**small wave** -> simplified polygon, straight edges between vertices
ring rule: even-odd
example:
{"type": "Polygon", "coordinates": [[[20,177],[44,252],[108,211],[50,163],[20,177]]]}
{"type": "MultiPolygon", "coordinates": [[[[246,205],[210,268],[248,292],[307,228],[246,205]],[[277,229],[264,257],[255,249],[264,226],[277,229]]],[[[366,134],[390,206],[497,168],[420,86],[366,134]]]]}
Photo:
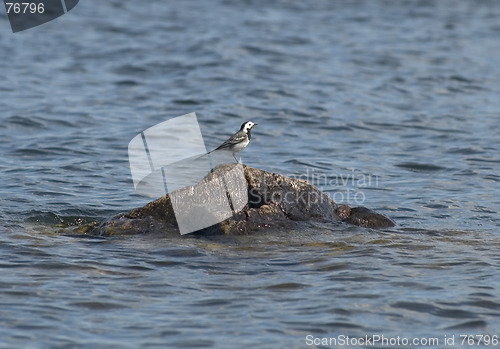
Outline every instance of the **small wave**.
{"type": "Polygon", "coordinates": [[[419,172],[429,172],[442,171],[449,170],[448,168],[432,164],[417,163],[411,162],[406,162],[404,163],[396,164],[397,167],[410,170],[410,171],[419,172]]]}

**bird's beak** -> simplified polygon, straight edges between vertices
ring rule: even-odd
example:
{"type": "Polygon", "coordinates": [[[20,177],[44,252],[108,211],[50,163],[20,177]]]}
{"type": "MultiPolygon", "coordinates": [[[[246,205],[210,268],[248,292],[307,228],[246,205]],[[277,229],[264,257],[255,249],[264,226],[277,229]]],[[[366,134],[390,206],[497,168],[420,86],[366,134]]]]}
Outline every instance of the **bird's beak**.
{"type": "Polygon", "coordinates": [[[252,126],[257,126],[259,124],[255,124],[252,126]]]}

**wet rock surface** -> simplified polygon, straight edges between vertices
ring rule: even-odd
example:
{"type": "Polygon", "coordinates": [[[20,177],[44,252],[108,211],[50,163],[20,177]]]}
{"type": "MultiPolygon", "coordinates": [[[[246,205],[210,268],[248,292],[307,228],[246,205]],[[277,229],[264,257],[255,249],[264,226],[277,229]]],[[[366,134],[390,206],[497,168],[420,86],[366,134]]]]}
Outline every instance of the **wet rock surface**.
{"type": "MultiPolygon", "coordinates": [[[[241,166],[247,183],[248,203],[239,212],[234,212],[231,217],[209,227],[196,231],[195,234],[249,234],[261,231],[266,231],[295,228],[310,221],[335,222],[342,222],[370,228],[384,228],[394,226],[394,222],[388,218],[364,207],[356,207],[352,208],[346,205],[339,206],[326,194],[305,180],[289,178],[278,174],[238,164],[219,165],[201,181],[194,186],[180,189],[174,194],[177,198],[190,195],[194,191],[204,190],[212,180],[229,172],[237,166],[241,166]]],[[[143,207],[119,214],[104,222],[91,224],[75,228],[74,233],[102,236],[142,234],[156,233],[167,234],[180,234],[170,195],[168,194],[149,203],[143,207]]]]}
{"type": "Polygon", "coordinates": [[[352,208],[347,205],[342,205],[337,208],[336,212],[341,218],[343,222],[364,227],[371,228],[386,228],[395,226],[395,223],[390,219],[365,207],[356,207],[352,208]]]}

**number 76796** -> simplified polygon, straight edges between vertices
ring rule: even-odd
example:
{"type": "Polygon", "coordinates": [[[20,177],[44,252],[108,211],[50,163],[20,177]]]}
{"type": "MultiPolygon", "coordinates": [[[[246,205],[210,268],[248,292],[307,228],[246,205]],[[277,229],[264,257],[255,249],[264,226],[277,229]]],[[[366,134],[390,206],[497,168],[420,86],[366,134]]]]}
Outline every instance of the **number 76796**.
{"type": "Polygon", "coordinates": [[[31,3],[27,2],[19,3],[6,2],[7,9],[7,13],[24,14],[29,13],[33,14],[40,13],[38,14],[44,13],[45,9],[44,7],[44,3],[42,2],[38,4],[36,3],[31,3]]]}

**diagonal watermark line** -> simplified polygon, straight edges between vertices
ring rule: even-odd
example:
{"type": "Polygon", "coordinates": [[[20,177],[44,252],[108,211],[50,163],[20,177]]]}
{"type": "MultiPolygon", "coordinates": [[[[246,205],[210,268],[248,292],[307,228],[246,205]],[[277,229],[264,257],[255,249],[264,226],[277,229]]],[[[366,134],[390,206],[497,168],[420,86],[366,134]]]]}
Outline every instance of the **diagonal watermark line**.
{"type": "Polygon", "coordinates": [[[149,149],[147,143],[146,138],[143,132],[141,132],[141,136],[144,144],[144,148],[148,157],[149,162],[152,173],[155,169],[153,163],[149,149]]]}
{"type": "Polygon", "coordinates": [[[62,6],[64,10],[64,13],[67,13],[67,10],[65,0],[61,0],[62,6]]]}
{"type": "Polygon", "coordinates": [[[168,193],[167,180],[167,178],[165,174],[164,168],[163,167],[161,168],[162,174],[164,187],[165,189],[165,193],[168,193]]]}

